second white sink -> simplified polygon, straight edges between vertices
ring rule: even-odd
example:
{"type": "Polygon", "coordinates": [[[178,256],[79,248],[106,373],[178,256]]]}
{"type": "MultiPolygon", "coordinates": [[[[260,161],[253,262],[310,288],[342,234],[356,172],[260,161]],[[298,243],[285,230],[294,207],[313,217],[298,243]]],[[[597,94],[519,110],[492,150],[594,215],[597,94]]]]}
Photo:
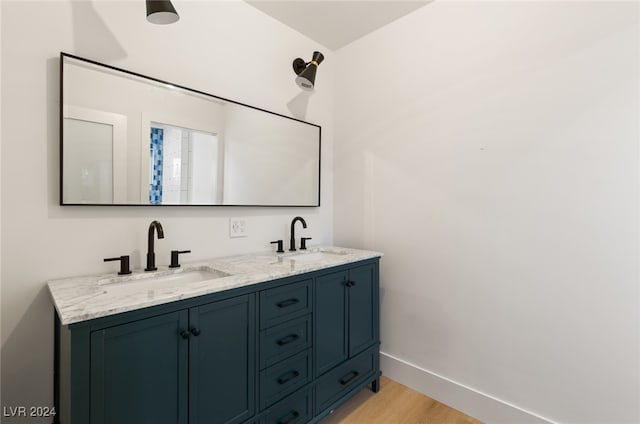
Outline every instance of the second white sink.
{"type": "Polygon", "coordinates": [[[345,255],[347,252],[336,250],[321,250],[317,251],[297,254],[286,258],[293,261],[306,262],[312,262],[328,260],[334,259],[338,256],[345,255]]]}

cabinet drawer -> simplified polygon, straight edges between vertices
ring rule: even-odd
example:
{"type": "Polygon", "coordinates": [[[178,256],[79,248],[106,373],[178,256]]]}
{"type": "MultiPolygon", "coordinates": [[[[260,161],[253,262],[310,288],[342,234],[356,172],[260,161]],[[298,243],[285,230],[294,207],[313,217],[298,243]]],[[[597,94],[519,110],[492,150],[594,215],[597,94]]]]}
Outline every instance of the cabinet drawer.
{"type": "Polygon", "coordinates": [[[306,280],[267,290],[260,291],[260,329],[264,329],[287,320],[293,316],[305,314],[310,312],[311,298],[311,279],[306,280]]]}
{"type": "Polygon", "coordinates": [[[260,332],[260,369],[263,369],[280,361],[311,346],[311,325],[310,314],[303,317],[292,320],[260,332]]]}
{"type": "Polygon", "coordinates": [[[312,398],[310,389],[292,395],[276,404],[268,410],[265,416],[260,420],[260,424],[300,424],[309,422],[313,418],[312,403],[312,398]]]}
{"type": "Polygon", "coordinates": [[[373,373],[375,364],[374,356],[377,350],[369,350],[359,355],[334,369],[319,379],[316,388],[316,414],[327,407],[341,396],[347,391],[356,386],[373,373]]]}
{"type": "Polygon", "coordinates": [[[276,402],[309,382],[311,377],[310,368],[311,363],[310,350],[307,350],[260,372],[260,410],[276,402]]]}

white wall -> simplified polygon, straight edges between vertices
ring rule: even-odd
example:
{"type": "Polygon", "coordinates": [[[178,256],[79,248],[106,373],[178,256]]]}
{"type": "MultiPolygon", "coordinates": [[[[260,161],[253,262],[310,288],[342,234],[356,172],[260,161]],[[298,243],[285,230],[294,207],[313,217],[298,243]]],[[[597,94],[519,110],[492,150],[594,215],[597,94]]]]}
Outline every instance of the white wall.
{"type": "Polygon", "coordinates": [[[335,243],[385,251],[381,269],[382,298],[381,327],[384,372],[489,422],[535,422],[536,416],[516,413],[519,408],[561,423],[640,423],[640,315],[638,259],[639,150],[639,5],[635,2],[435,2],[338,51],[336,60],[335,205],[335,243]],[[514,409],[506,420],[483,399],[514,409]]]}
{"type": "MultiPolygon", "coordinates": [[[[1,170],[2,156],[1,154],[2,150],[2,121],[3,117],[2,110],[2,101],[0,101],[0,236],[2,233],[2,193],[2,174],[1,170]]],[[[0,241],[0,303],[2,296],[2,244],[0,241]]],[[[3,61],[1,53],[0,56],[0,99],[2,99],[2,80],[3,82],[2,73],[2,65],[3,61]]],[[[0,312],[0,340],[4,340],[2,337],[3,332],[2,328],[2,315],[0,312]]],[[[2,404],[2,388],[0,383],[0,404],[2,404]]],[[[0,29],[0,46],[2,46],[2,32],[0,29]]],[[[2,7],[0,7],[0,22],[2,22],[2,7]]],[[[0,365],[2,362],[2,350],[0,347],[0,365]]],[[[1,364],[0,366],[0,379],[1,377],[1,364]]]]}
{"type": "MultiPolygon", "coordinates": [[[[294,58],[307,55],[321,47],[243,2],[175,2],[182,19],[173,26],[156,26],[146,23],[144,2],[44,2],[2,1],[2,51],[2,202],[2,297],[1,301],[2,335],[2,406],[51,406],[53,389],[53,308],[45,283],[48,279],[114,270],[113,264],[103,264],[102,258],[133,253],[133,266],[140,266],[146,250],[147,227],[152,218],[162,221],[166,238],[155,243],[160,264],[168,264],[170,249],[192,249],[187,260],[269,249],[271,240],[287,238],[287,228],[293,215],[303,215],[310,226],[305,232],[318,243],[331,243],[333,230],[332,181],[332,90],[318,90],[308,102],[307,121],[323,125],[323,203],[321,208],[234,208],[212,207],[185,208],[103,207],[62,207],[58,205],[59,146],[58,121],[59,51],[64,51],[289,115],[288,103],[299,94],[290,65],[294,58]],[[228,239],[229,216],[247,217],[249,238],[228,239]]],[[[322,76],[325,87],[333,87],[332,55],[328,51],[322,76]]]]}

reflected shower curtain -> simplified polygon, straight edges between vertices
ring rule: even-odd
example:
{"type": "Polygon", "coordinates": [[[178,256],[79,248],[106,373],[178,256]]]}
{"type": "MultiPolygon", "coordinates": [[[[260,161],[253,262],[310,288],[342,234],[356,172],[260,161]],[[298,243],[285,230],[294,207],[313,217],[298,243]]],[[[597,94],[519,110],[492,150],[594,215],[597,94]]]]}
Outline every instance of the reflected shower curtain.
{"type": "Polygon", "coordinates": [[[163,143],[164,133],[163,129],[152,127],[150,137],[150,157],[151,161],[150,172],[149,203],[156,205],[162,203],[162,185],[163,163],[163,143]]]}

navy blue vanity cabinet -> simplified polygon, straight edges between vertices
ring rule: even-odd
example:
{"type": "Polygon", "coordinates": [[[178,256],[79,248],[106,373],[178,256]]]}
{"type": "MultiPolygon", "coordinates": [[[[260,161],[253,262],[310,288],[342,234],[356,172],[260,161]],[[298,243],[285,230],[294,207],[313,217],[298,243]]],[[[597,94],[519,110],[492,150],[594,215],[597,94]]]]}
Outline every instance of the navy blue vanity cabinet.
{"type": "Polygon", "coordinates": [[[316,279],[315,296],[315,343],[316,347],[315,366],[315,375],[319,376],[348,358],[348,331],[347,327],[348,309],[346,283],[348,276],[348,271],[340,271],[320,276],[316,279]]]}
{"type": "Polygon", "coordinates": [[[377,273],[377,268],[372,264],[355,267],[349,270],[348,280],[346,284],[348,296],[348,347],[349,357],[352,357],[373,345],[379,343],[379,292],[377,273]]]}
{"type": "Polygon", "coordinates": [[[231,297],[214,296],[216,300],[192,299],[181,303],[165,305],[85,322],[67,327],[59,326],[56,331],[57,381],[56,397],[59,411],[56,423],[69,424],[239,424],[253,418],[256,411],[256,316],[255,293],[231,297]]]}
{"type": "Polygon", "coordinates": [[[253,294],[211,303],[189,309],[189,424],[233,424],[240,423],[253,416],[255,409],[254,395],[255,391],[255,317],[253,294]]]}
{"type": "Polygon", "coordinates": [[[322,275],[317,278],[316,283],[315,331],[316,341],[316,377],[370,346],[378,342],[378,295],[377,270],[374,264],[359,265],[351,269],[322,275]]]}
{"type": "Polygon", "coordinates": [[[293,317],[304,315],[311,312],[312,304],[312,279],[308,278],[292,283],[286,283],[274,288],[260,291],[260,329],[264,329],[289,320],[293,317]]]}
{"type": "Polygon", "coordinates": [[[55,390],[56,424],[301,424],[316,423],[369,384],[377,392],[379,385],[379,308],[378,257],[364,260],[114,315],[63,325],[56,319],[55,390]]]}
{"type": "Polygon", "coordinates": [[[311,387],[298,391],[269,408],[259,421],[259,424],[301,424],[310,422],[314,416],[312,405],[313,400],[311,387]]]}
{"type": "Polygon", "coordinates": [[[187,424],[188,345],[189,341],[179,336],[180,332],[188,327],[188,311],[180,311],[103,329],[91,333],[91,351],[90,370],[91,424],[137,424],[147,422],[161,424],[187,424]]]}
{"type": "MultiPolygon", "coordinates": [[[[312,336],[311,332],[312,314],[312,293],[313,281],[310,277],[299,281],[290,282],[276,287],[261,291],[259,308],[260,324],[259,362],[261,370],[259,374],[259,409],[263,410],[309,384],[313,380],[312,363],[312,336]]],[[[290,422],[300,422],[301,414],[290,422]]],[[[280,414],[272,411],[268,414],[280,414]]],[[[284,405],[278,411],[288,406],[284,405]]]]}
{"type": "Polygon", "coordinates": [[[325,412],[349,392],[371,382],[374,391],[378,391],[379,365],[379,302],[378,261],[356,264],[348,269],[324,273],[316,277],[314,319],[315,345],[316,409],[317,414],[325,412]]]}

